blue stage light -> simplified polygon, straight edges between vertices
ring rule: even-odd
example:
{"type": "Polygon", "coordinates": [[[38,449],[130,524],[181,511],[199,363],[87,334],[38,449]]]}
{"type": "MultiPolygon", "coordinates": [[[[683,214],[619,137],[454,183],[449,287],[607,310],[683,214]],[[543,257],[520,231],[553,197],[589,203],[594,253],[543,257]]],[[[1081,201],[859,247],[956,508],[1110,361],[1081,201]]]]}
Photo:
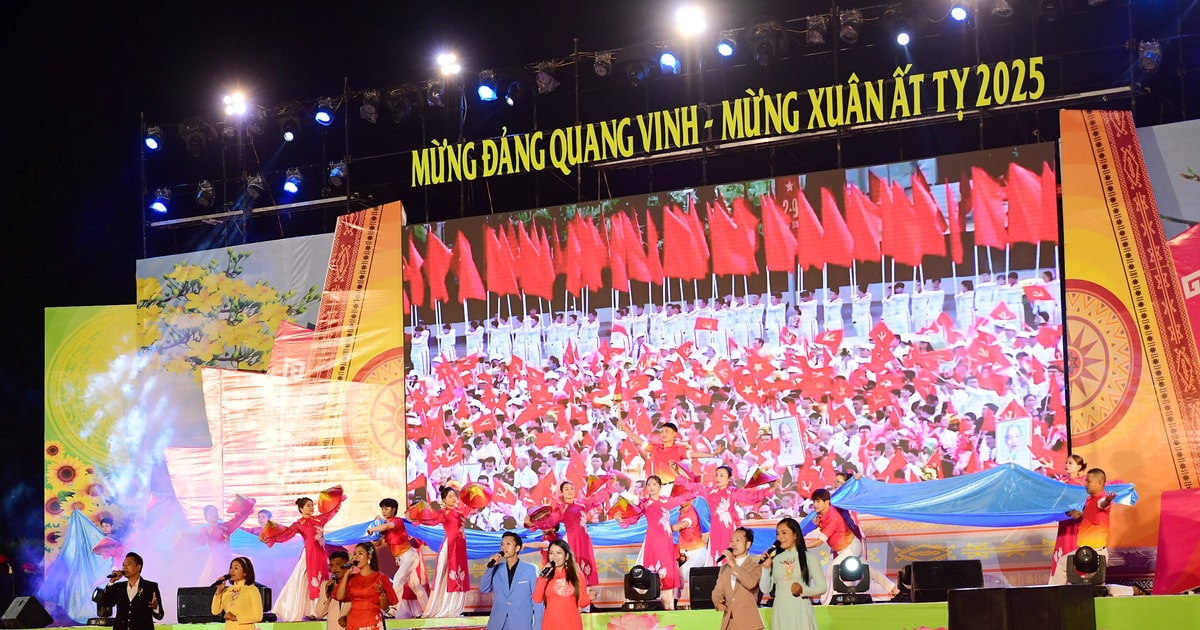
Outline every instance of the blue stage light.
{"type": "Polygon", "coordinates": [[[294,167],[287,169],[285,181],[283,185],[283,190],[290,194],[297,194],[303,182],[303,177],[298,168],[294,167]]]}
{"type": "Polygon", "coordinates": [[[964,4],[960,3],[956,3],[950,10],[950,16],[953,20],[961,22],[967,19],[968,15],[968,10],[964,4]]]}
{"type": "Polygon", "coordinates": [[[151,151],[156,151],[160,149],[162,145],[162,131],[160,127],[156,126],[152,126],[147,128],[144,142],[147,149],[151,151]]]}
{"type": "Polygon", "coordinates": [[[332,124],[333,120],[333,113],[335,109],[333,102],[331,98],[320,98],[318,102],[314,115],[314,120],[319,124],[323,126],[328,126],[332,124]]]}
{"type": "Polygon", "coordinates": [[[735,52],[735,45],[732,39],[724,39],[717,43],[716,50],[718,55],[724,58],[728,58],[733,56],[735,52]]]}
{"type": "Polygon", "coordinates": [[[496,86],[496,81],[495,72],[491,70],[482,70],[478,76],[478,82],[477,93],[480,100],[484,102],[489,102],[497,100],[498,96],[498,92],[496,86]]]}
{"type": "Polygon", "coordinates": [[[896,33],[896,41],[899,46],[905,47],[911,42],[911,37],[907,30],[901,30],[896,33]]]}
{"type": "Polygon", "coordinates": [[[171,196],[171,191],[167,188],[160,188],[155,191],[155,197],[149,206],[151,210],[161,214],[168,213],[171,196]]]}
{"type": "Polygon", "coordinates": [[[659,60],[660,66],[664,74],[678,74],[680,67],[679,61],[675,54],[669,51],[664,51],[660,56],[659,60]]]}
{"type": "Polygon", "coordinates": [[[340,160],[331,163],[328,178],[328,182],[331,187],[339,188],[343,186],[348,173],[348,168],[344,160],[340,160]]]}

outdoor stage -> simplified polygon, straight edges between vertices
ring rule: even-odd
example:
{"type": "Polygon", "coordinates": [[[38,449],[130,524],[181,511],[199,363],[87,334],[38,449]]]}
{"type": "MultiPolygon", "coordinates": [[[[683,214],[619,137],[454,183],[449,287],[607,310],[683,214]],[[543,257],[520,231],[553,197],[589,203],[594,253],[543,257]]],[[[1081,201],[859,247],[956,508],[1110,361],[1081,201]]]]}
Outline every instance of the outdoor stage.
{"type": "MultiPolygon", "coordinates": [[[[850,606],[815,606],[817,625],[821,630],[854,629],[870,628],[874,630],[912,630],[923,627],[944,628],[948,626],[949,613],[947,603],[897,603],[850,606]]],[[[1097,628],[1108,630],[1141,630],[1145,628],[1169,628],[1191,619],[1193,624],[1200,619],[1200,595],[1173,595],[1117,598],[1100,598],[1095,600],[1097,628]]],[[[584,630],[607,630],[609,623],[624,615],[657,616],[656,626],[643,621],[635,626],[627,623],[616,627],[622,629],[653,630],[657,628],[683,630],[719,627],[720,613],[712,610],[632,613],[598,613],[583,615],[584,630]]],[[[455,619],[405,620],[387,620],[387,628],[484,628],[487,618],[482,616],[455,619]]],[[[303,622],[299,623],[261,623],[256,625],[262,630],[325,630],[326,622],[303,622]]],[[[158,625],[165,630],[205,630],[223,628],[222,624],[158,625]]],[[[765,608],[761,612],[769,628],[771,611],[765,608]]]]}

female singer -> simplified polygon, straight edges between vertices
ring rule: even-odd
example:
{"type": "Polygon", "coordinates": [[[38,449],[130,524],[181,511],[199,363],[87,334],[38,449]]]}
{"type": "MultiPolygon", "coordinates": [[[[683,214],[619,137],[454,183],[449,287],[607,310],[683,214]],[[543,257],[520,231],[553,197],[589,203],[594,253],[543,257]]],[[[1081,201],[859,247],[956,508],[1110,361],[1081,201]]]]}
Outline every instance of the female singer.
{"type": "Polygon", "coordinates": [[[384,630],[383,612],[398,603],[398,598],[389,578],[378,570],[378,559],[374,546],[365,542],[356,544],[351,560],[358,572],[348,571],[344,572],[338,584],[334,598],[351,604],[346,623],[346,630],[384,630]]]}
{"type": "Polygon", "coordinates": [[[431,515],[421,515],[420,522],[426,525],[442,525],[446,536],[438,553],[434,580],[427,606],[422,615],[426,618],[437,618],[460,617],[464,609],[466,594],[471,590],[469,574],[466,543],[463,533],[463,525],[471,510],[460,504],[458,495],[454,488],[445,486],[440,489],[442,508],[431,515]]]}
{"type": "MultiPolygon", "coordinates": [[[[674,610],[675,595],[674,590],[681,585],[676,552],[670,524],[670,511],[692,500],[695,496],[695,491],[688,490],[678,496],[660,497],[662,482],[655,474],[646,479],[644,491],[646,495],[640,505],[646,518],[647,528],[641,554],[642,559],[641,564],[649,571],[659,573],[663,604],[666,610],[674,610]]],[[[639,517],[621,521],[620,525],[626,528],[636,522],[639,517]]]]}
{"type": "Polygon", "coordinates": [[[823,594],[828,588],[817,554],[808,554],[802,541],[800,525],[794,518],[783,518],[778,524],[776,546],[780,550],[772,556],[772,549],[763,555],[760,588],[764,594],[776,588],[773,604],[772,630],[816,630],[817,626],[812,605],[808,598],[823,594]]]}
{"type": "MultiPolygon", "coordinates": [[[[1079,521],[1068,518],[1059,522],[1055,544],[1052,556],[1052,579],[1057,571],[1060,557],[1077,548],[1077,537],[1079,521]]],[[[1067,484],[1085,486],[1087,466],[1085,460],[1077,454],[1070,454],[1065,461],[1066,474],[1056,477],[1060,481],[1067,484]]]]}
{"type": "Polygon", "coordinates": [[[738,488],[732,484],[732,467],[725,465],[718,466],[715,475],[715,488],[706,488],[695,482],[673,462],[677,474],[676,481],[687,490],[696,490],[701,498],[705,500],[712,516],[710,526],[708,545],[708,552],[711,564],[715,566],[716,560],[728,549],[733,532],[742,525],[738,505],[758,505],[774,493],[777,481],[757,489],[738,488]]]}
{"type": "Polygon", "coordinates": [[[613,492],[615,479],[611,478],[590,496],[578,500],[575,485],[569,481],[562,482],[559,489],[562,503],[556,507],[549,517],[537,524],[537,528],[544,530],[551,529],[556,530],[559,523],[563,523],[565,530],[564,540],[574,549],[574,556],[582,574],[585,586],[589,591],[589,598],[595,595],[591,590],[599,586],[593,543],[586,527],[586,517],[590,511],[604,504],[613,492]]]}
{"type": "Polygon", "coordinates": [[[236,557],[230,564],[227,579],[233,585],[227,586],[226,580],[222,579],[216,589],[211,604],[211,613],[215,615],[223,613],[225,624],[225,630],[253,630],[256,623],[263,619],[263,606],[260,592],[255,583],[254,569],[250,559],[245,557],[236,557]]]}
{"type": "Polygon", "coordinates": [[[548,553],[549,563],[543,570],[535,585],[533,599],[535,603],[544,604],[545,609],[541,627],[559,630],[582,630],[581,609],[590,606],[591,602],[588,595],[586,585],[582,581],[575,557],[566,541],[556,539],[550,543],[548,553]]]}
{"type": "Polygon", "coordinates": [[[301,497],[295,502],[302,517],[278,534],[267,535],[267,528],[260,535],[260,540],[269,546],[289,540],[298,533],[304,539],[304,548],[292,573],[280,591],[273,608],[279,618],[286,621],[301,621],[304,617],[312,614],[319,594],[319,585],[328,577],[328,567],[323,534],[323,526],[336,515],[346,497],[342,495],[336,499],[337,503],[326,513],[314,515],[315,506],[311,498],[301,497]]]}

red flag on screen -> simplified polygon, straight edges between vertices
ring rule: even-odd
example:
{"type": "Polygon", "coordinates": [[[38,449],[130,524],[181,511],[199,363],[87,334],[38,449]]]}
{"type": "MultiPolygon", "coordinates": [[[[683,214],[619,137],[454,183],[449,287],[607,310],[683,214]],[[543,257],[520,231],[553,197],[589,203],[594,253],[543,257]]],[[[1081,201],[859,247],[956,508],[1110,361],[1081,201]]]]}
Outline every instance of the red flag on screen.
{"type": "Polygon", "coordinates": [[[872,203],[855,184],[847,184],[845,200],[846,208],[846,223],[853,240],[853,255],[855,260],[862,261],[877,261],[881,259],[880,240],[881,223],[879,219],[869,211],[867,205],[872,203]]]}
{"type": "MultiPolygon", "coordinates": [[[[796,253],[795,263],[804,269],[819,269],[824,265],[826,257],[824,238],[824,230],[803,190],[799,190],[796,199],[796,223],[795,227],[796,253]]],[[[785,220],[788,215],[784,214],[785,220]]]]}
{"type": "Polygon", "coordinates": [[[791,230],[790,223],[772,196],[765,194],[761,196],[763,220],[764,242],[767,270],[772,271],[794,271],[797,243],[794,235],[791,230]]]}
{"type": "Polygon", "coordinates": [[[465,232],[461,231],[457,234],[451,263],[451,267],[459,282],[458,289],[458,298],[460,302],[469,299],[483,300],[487,299],[486,291],[475,264],[470,243],[467,238],[465,232]]]}
{"type": "Polygon", "coordinates": [[[854,240],[838,208],[832,192],[828,188],[822,187],[821,192],[822,201],[821,212],[822,216],[823,244],[825,262],[849,268],[853,263],[854,255],[854,240]]]}
{"type": "Polygon", "coordinates": [[[1041,180],[1039,176],[1027,169],[1015,163],[1010,163],[1008,171],[1007,193],[1008,205],[1008,217],[1007,228],[1010,242],[1037,243],[1040,230],[1038,222],[1042,207],[1041,180]]]}
{"type": "Polygon", "coordinates": [[[688,197],[688,208],[687,219],[692,243],[693,255],[691,262],[693,278],[699,279],[707,276],[709,272],[710,253],[704,227],[695,204],[695,196],[691,194],[688,197]]]}
{"type": "Polygon", "coordinates": [[[977,167],[972,167],[972,205],[975,222],[975,245],[1004,248],[1009,242],[1003,205],[1003,192],[992,177],[977,167]]]}
{"type": "Polygon", "coordinates": [[[416,247],[415,238],[410,232],[408,238],[408,251],[404,261],[403,270],[403,277],[406,290],[413,305],[420,306],[424,305],[425,295],[425,285],[422,270],[425,261],[420,255],[416,247]]]}
{"type": "Polygon", "coordinates": [[[655,284],[660,286],[664,283],[665,276],[662,263],[662,259],[659,250],[659,234],[653,219],[647,210],[646,224],[647,234],[646,248],[647,254],[646,258],[651,281],[655,284]]]}
{"type": "Polygon", "coordinates": [[[1022,287],[1027,298],[1030,302],[1043,301],[1051,301],[1055,299],[1053,295],[1042,285],[1036,284],[1027,284],[1022,287]]]}
{"type": "Polygon", "coordinates": [[[950,256],[953,263],[958,264],[963,264],[964,256],[962,238],[962,218],[960,214],[959,208],[948,181],[944,186],[947,203],[948,226],[950,241],[950,256]]]}
{"type": "Polygon", "coordinates": [[[1058,191],[1055,173],[1052,166],[1048,162],[1044,162],[1041,177],[1041,200],[1040,211],[1037,216],[1038,222],[1038,228],[1035,234],[1039,241],[1059,244],[1058,209],[1058,191]]]}
{"type": "Polygon", "coordinates": [[[943,216],[933,197],[932,192],[923,178],[913,177],[913,198],[915,211],[916,225],[921,235],[920,254],[942,257],[946,257],[946,242],[944,236],[947,226],[946,220],[943,216]]]}
{"type": "Polygon", "coordinates": [[[739,273],[746,275],[757,275],[759,271],[757,256],[759,246],[758,237],[760,219],[751,212],[749,200],[742,195],[733,200],[733,219],[744,239],[743,246],[739,249],[741,258],[745,266],[739,273]]]}
{"type": "Polygon", "coordinates": [[[425,266],[427,283],[429,287],[430,302],[450,302],[445,280],[450,268],[452,252],[431,229],[428,233],[426,259],[425,266]]]}
{"type": "Polygon", "coordinates": [[[484,241],[487,290],[498,295],[515,295],[519,293],[511,252],[504,244],[503,238],[503,229],[494,229],[490,227],[484,227],[484,241]]]}

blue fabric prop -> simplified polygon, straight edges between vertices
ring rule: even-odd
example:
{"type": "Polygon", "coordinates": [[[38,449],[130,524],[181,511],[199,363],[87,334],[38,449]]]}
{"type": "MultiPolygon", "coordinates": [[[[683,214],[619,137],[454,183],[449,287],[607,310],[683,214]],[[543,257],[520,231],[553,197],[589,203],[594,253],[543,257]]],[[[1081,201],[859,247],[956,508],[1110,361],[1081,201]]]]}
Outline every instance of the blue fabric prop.
{"type": "Polygon", "coordinates": [[[97,605],[91,601],[92,589],[105,583],[105,577],[113,568],[113,561],[93,553],[92,550],[104,537],[98,527],[78,510],[70,514],[60,554],[50,566],[37,595],[43,601],[49,601],[65,609],[68,615],[77,622],[83,623],[96,615],[97,605]]]}

